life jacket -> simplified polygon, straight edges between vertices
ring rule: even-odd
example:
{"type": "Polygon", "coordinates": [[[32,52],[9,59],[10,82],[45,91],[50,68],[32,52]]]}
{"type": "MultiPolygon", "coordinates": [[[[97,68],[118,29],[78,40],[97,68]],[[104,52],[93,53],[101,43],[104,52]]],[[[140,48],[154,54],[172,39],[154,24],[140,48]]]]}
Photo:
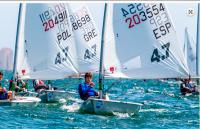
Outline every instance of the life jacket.
{"type": "Polygon", "coordinates": [[[41,80],[39,80],[38,83],[38,85],[45,85],[43,81],[41,80]]]}
{"type": "Polygon", "coordinates": [[[7,92],[5,92],[1,91],[0,94],[0,100],[3,100],[8,99],[8,95],[7,92]]]}
{"type": "Polygon", "coordinates": [[[47,90],[48,88],[44,83],[42,80],[38,80],[38,81],[37,83],[35,79],[33,82],[33,86],[36,92],[41,91],[39,90],[43,89],[47,90]]]}
{"type": "Polygon", "coordinates": [[[84,94],[83,87],[83,85],[81,84],[79,84],[78,91],[79,95],[82,100],[87,100],[88,96],[85,92],[84,94]]]}
{"type": "Polygon", "coordinates": [[[94,88],[92,88],[89,84],[83,83],[81,84],[79,84],[78,90],[80,98],[83,100],[87,100],[89,97],[94,96],[95,96],[95,93],[94,88]]]}
{"type": "Polygon", "coordinates": [[[188,83],[187,83],[186,86],[187,87],[190,89],[194,88],[192,86],[192,84],[188,83]]]}
{"type": "Polygon", "coordinates": [[[181,83],[180,89],[183,96],[184,95],[188,93],[192,93],[193,91],[192,85],[189,83],[181,83]]]}

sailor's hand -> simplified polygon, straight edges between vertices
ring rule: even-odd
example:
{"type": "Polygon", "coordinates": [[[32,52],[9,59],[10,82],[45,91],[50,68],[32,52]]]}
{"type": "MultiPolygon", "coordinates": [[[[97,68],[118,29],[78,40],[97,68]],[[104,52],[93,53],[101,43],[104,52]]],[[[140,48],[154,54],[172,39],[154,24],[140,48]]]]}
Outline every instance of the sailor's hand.
{"type": "Polygon", "coordinates": [[[99,96],[99,92],[95,92],[95,96],[99,96]]]}
{"type": "Polygon", "coordinates": [[[93,81],[92,83],[91,81],[90,86],[93,87],[94,85],[93,81]]]}

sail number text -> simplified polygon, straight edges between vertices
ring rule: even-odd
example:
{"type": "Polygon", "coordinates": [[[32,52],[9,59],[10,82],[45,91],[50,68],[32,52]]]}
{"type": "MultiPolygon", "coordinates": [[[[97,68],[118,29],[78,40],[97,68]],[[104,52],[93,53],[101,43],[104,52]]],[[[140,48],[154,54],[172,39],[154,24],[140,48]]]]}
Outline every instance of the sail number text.
{"type": "Polygon", "coordinates": [[[149,22],[144,24],[150,24],[154,37],[157,39],[162,38],[160,37],[167,35],[169,32],[170,34],[170,29],[172,26],[167,14],[166,9],[163,4],[143,4],[140,3],[136,4],[128,4],[127,7],[121,8],[122,15],[127,26],[128,25],[129,30],[130,29],[132,29],[145,22],[149,22]]]}
{"type": "Polygon", "coordinates": [[[72,15],[70,15],[70,18],[71,20],[70,20],[72,23],[73,30],[76,30],[86,24],[87,22],[90,22],[91,19],[90,18],[88,14],[86,14],[86,15],[77,20],[74,20],[72,15]],[[73,19],[73,20],[72,20],[73,19]]]}
{"type": "Polygon", "coordinates": [[[67,61],[68,53],[69,47],[67,46],[66,48],[62,49],[62,53],[60,52],[57,53],[55,60],[55,64],[61,64],[63,62],[67,61]],[[64,55],[64,56],[63,57],[63,55],[64,55]]]}
{"type": "Polygon", "coordinates": [[[78,12],[74,14],[69,16],[70,18],[71,23],[72,25],[72,29],[73,31],[77,31],[78,30],[82,32],[83,37],[86,42],[87,42],[96,37],[97,36],[97,32],[95,27],[94,27],[92,19],[91,19],[87,10],[87,9],[84,8],[78,11],[78,12]],[[82,11],[81,13],[79,12],[82,11]]]}
{"type": "Polygon", "coordinates": [[[87,48],[84,55],[84,59],[91,59],[96,56],[96,51],[97,45],[95,44],[90,48],[94,51],[92,52],[88,49],[87,48]]]}
{"type": "Polygon", "coordinates": [[[153,53],[151,57],[151,62],[159,62],[166,59],[170,56],[170,52],[169,54],[170,50],[169,47],[170,49],[170,43],[169,42],[167,43],[163,45],[162,45],[160,49],[156,48],[153,50],[153,53]]]}
{"type": "Polygon", "coordinates": [[[42,22],[43,23],[44,31],[48,31],[53,28],[56,27],[54,26],[62,22],[66,19],[67,19],[67,13],[65,9],[64,11],[60,13],[54,17],[51,17],[47,19],[47,18],[44,17],[50,15],[50,13],[47,13],[45,12],[39,15],[42,22]]]}

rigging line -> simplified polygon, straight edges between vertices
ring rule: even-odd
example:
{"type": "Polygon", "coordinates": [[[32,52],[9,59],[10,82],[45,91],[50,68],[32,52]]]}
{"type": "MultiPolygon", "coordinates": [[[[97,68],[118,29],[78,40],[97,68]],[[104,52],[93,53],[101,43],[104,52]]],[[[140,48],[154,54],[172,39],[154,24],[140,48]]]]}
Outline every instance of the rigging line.
{"type": "MultiPolygon", "coordinates": [[[[152,102],[157,100],[161,100],[162,96],[167,96],[175,98],[177,98],[176,104],[182,97],[181,96],[173,95],[171,95],[165,92],[167,91],[163,90],[162,92],[157,92],[158,96],[148,100],[146,100],[143,102],[141,103],[144,105],[145,105],[152,102]]],[[[124,93],[117,96],[116,97],[116,98],[120,98],[119,97],[127,94],[127,92],[124,92],[124,93]]],[[[117,82],[113,82],[112,84],[109,88],[111,87],[118,82],[120,81],[115,81],[117,82]]],[[[176,107],[176,105],[173,106],[176,107]]]]}
{"type": "MultiPolygon", "coordinates": [[[[145,104],[144,105],[152,102],[156,100],[160,100],[162,97],[160,96],[167,96],[175,98],[177,98],[176,104],[182,97],[181,96],[173,95],[171,95],[165,92],[165,90],[162,91],[164,92],[159,92],[158,91],[159,95],[158,97],[155,97],[151,99],[147,100],[141,103],[145,104]]],[[[174,108],[176,106],[175,104],[174,108]]]]}
{"type": "Polygon", "coordinates": [[[158,97],[155,97],[152,99],[147,100],[142,102],[143,106],[144,105],[148,104],[156,100],[160,100],[161,96],[160,94],[158,97]]]}
{"type": "Polygon", "coordinates": [[[114,82],[105,90],[103,91],[106,93],[115,85],[119,83],[120,81],[121,83],[121,78],[118,78],[120,79],[114,82]]]}
{"type": "MultiPolygon", "coordinates": [[[[124,95],[128,94],[128,92],[124,92],[119,95],[115,97],[118,98],[121,96],[125,96],[124,95]]],[[[119,80],[115,82],[115,84],[119,82],[121,82],[121,80],[119,80]]],[[[120,79],[121,79],[121,78],[120,77],[120,79]]]]}

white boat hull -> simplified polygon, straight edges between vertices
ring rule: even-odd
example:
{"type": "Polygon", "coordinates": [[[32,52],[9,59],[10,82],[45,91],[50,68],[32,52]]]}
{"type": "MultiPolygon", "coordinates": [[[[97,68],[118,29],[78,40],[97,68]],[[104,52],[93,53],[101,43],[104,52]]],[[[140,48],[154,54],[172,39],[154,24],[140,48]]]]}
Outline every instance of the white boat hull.
{"type": "Polygon", "coordinates": [[[59,102],[61,99],[66,99],[73,96],[73,93],[62,90],[47,90],[43,91],[40,95],[39,93],[39,96],[42,102],[47,103],[59,102]]]}
{"type": "Polygon", "coordinates": [[[30,105],[39,103],[41,100],[40,98],[34,97],[22,97],[16,96],[15,99],[11,100],[6,99],[8,100],[0,100],[0,106],[10,106],[13,105],[11,106],[16,105],[29,105],[30,103],[30,105]]]}
{"type": "Polygon", "coordinates": [[[25,92],[20,92],[16,93],[16,96],[24,96],[35,97],[39,94],[38,93],[29,91],[25,92]]]}
{"type": "Polygon", "coordinates": [[[142,104],[138,103],[124,102],[117,101],[111,100],[107,100],[92,98],[90,98],[84,102],[83,103],[81,106],[80,110],[84,112],[99,114],[113,114],[115,112],[123,113],[134,114],[138,114],[138,113],[141,108],[142,104]]]}

